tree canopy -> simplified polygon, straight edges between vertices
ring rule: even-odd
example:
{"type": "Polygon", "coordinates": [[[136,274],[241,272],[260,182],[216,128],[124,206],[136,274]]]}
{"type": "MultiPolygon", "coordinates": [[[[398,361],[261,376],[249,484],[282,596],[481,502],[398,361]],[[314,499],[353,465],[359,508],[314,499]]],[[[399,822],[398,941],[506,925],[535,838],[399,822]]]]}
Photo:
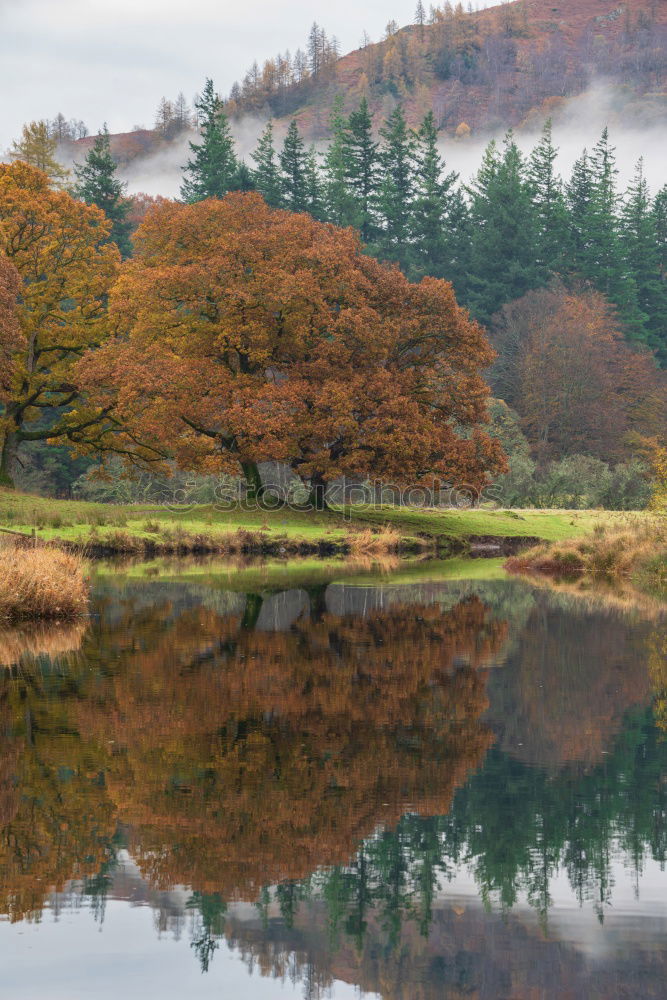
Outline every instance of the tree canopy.
{"type": "Polygon", "coordinates": [[[308,216],[269,208],[259,195],[250,192],[188,206],[165,204],[150,212],[135,236],[136,252],[111,294],[111,311],[120,336],[81,362],[79,374],[101,407],[109,407],[171,453],[182,467],[232,470],[245,463],[271,459],[286,461],[313,483],[344,475],[374,475],[404,482],[432,475],[441,480],[482,488],[488,473],[503,467],[502,450],[483,430],[488,390],[481,373],[493,356],[483,332],[456,303],[450,284],[429,277],[413,285],[396,269],[387,268],[362,253],[357,235],[308,216]]]}

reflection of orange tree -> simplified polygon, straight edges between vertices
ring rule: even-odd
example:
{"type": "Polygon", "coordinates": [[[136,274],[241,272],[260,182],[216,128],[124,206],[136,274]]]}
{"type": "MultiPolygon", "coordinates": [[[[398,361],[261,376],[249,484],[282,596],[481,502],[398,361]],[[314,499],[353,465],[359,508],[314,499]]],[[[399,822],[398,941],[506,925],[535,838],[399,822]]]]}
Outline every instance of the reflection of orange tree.
{"type": "Polygon", "coordinates": [[[71,697],[74,693],[73,680],[64,675],[43,673],[36,667],[17,676],[5,675],[0,681],[0,737],[1,743],[0,788],[0,911],[18,919],[39,912],[51,887],[61,888],[66,881],[98,872],[106,859],[108,845],[115,828],[114,809],[106,794],[103,777],[106,761],[104,750],[94,742],[83,739],[72,726],[71,697]]]}
{"type": "Polygon", "coordinates": [[[653,707],[656,725],[663,733],[667,733],[667,627],[662,620],[654,629],[647,639],[649,676],[654,694],[654,702],[653,707]]]}
{"type": "Polygon", "coordinates": [[[186,612],[126,649],[116,649],[116,665],[79,706],[80,729],[101,744],[115,740],[108,786],[122,820],[129,825],[131,846],[146,876],[162,887],[183,881],[202,891],[252,895],[264,884],[305,875],[319,865],[346,862],[359,840],[379,823],[393,824],[405,810],[446,813],[454,789],[480,760],[491,738],[478,719],[486,706],[484,680],[476,668],[489,661],[505,637],[505,626],[489,622],[484,604],[470,597],[445,614],[433,607],[396,608],[359,619],[321,613],[312,621],[301,619],[288,632],[271,634],[244,628],[241,618],[223,618],[201,607],[186,612]]]}

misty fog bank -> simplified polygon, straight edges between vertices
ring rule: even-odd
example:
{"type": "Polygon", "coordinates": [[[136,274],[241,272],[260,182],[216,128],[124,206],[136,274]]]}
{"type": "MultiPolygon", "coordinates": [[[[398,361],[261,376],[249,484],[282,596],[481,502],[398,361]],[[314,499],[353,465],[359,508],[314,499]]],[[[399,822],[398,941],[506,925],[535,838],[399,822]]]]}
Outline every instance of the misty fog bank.
{"type": "MultiPolygon", "coordinates": [[[[565,180],[569,177],[573,165],[585,147],[591,149],[605,127],[609,127],[611,140],[617,151],[618,183],[623,190],[632,178],[637,160],[644,156],[645,174],[652,191],[657,191],[666,181],[664,165],[667,161],[667,125],[663,120],[647,126],[630,127],[619,113],[618,94],[613,88],[599,83],[583,94],[570,100],[554,121],[554,140],[559,149],[558,169],[565,180]]],[[[197,141],[197,134],[181,135],[167,147],[147,157],[137,159],[127,166],[119,168],[119,174],[127,184],[129,193],[134,194],[141,192],[168,197],[178,197],[184,167],[189,157],[189,141],[197,141]]],[[[478,135],[459,141],[448,135],[441,135],[440,148],[448,168],[459,172],[463,182],[469,181],[478,170],[485,147],[492,138],[502,142],[504,130],[493,134],[478,135]]],[[[251,155],[267,119],[248,117],[231,123],[239,157],[252,166],[251,155]]],[[[531,129],[515,131],[516,142],[524,153],[529,153],[539,139],[539,131],[531,129]]],[[[275,135],[277,147],[282,141],[286,126],[276,126],[275,135]]],[[[326,148],[326,141],[315,144],[321,152],[326,148]]]]}

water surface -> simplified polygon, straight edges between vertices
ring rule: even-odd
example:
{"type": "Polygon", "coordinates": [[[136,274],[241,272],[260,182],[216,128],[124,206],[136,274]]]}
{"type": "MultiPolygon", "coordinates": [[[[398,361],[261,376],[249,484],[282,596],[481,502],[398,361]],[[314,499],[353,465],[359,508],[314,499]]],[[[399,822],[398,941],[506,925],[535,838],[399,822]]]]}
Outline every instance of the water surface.
{"type": "Polygon", "coordinates": [[[306,565],[272,572],[192,565],[164,574],[158,566],[99,573],[90,623],[0,631],[0,899],[1,997],[194,998],[376,997],[385,1000],[433,1000],[437,998],[664,997],[667,978],[667,741],[667,636],[662,615],[503,579],[495,564],[447,564],[385,574],[306,565]]]}

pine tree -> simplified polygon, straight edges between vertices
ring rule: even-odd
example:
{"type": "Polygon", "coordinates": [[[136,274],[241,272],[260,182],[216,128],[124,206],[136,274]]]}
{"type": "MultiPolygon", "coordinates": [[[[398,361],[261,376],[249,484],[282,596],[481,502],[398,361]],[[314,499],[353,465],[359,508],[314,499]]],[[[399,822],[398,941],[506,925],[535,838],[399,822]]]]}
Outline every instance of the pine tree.
{"type": "Polygon", "coordinates": [[[272,122],[269,120],[260,138],[256,149],[251,156],[256,165],[252,175],[255,187],[262,195],[267,203],[273,207],[280,207],[282,203],[282,196],[279,172],[274,144],[274,135],[272,122]]]}
{"type": "Polygon", "coordinates": [[[567,264],[568,228],[568,217],[562,181],[556,172],[555,163],[559,152],[553,144],[552,123],[549,119],[545,125],[540,140],[530,156],[528,174],[533,190],[533,203],[536,209],[537,241],[537,261],[540,266],[551,272],[562,273],[567,264]]]}
{"type": "Polygon", "coordinates": [[[250,191],[255,190],[255,185],[253,171],[248,167],[244,160],[239,161],[235,179],[233,189],[239,191],[250,191]]]}
{"type": "Polygon", "coordinates": [[[326,218],[335,224],[341,226],[353,225],[355,221],[355,200],[348,181],[346,165],[346,131],[348,123],[343,110],[344,106],[342,94],[336,96],[330,118],[331,139],[324,158],[324,198],[326,218]]]}
{"type": "Polygon", "coordinates": [[[326,217],[323,182],[318,162],[316,149],[313,144],[308,151],[306,162],[306,177],[305,175],[307,208],[311,215],[322,222],[326,217]]]}
{"type": "Polygon", "coordinates": [[[635,176],[626,194],[621,215],[621,245],[624,258],[637,291],[637,304],[643,316],[649,346],[659,352],[662,363],[667,357],[667,285],[662,274],[656,219],[643,169],[643,160],[639,159],[635,176]]]}
{"type": "Polygon", "coordinates": [[[125,184],[116,177],[117,166],[111,154],[109,133],[105,122],[102,130],[97,136],[82,165],[75,166],[76,183],[74,189],[74,194],[87,204],[93,204],[102,209],[112,224],[110,240],[117,245],[123,257],[131,256],[132,250],[129,234],[132,225],[126,220],[130,204],[124,196],[125,184]]]}
{"type": "Polygon", "coordinates": [[[568,193],[572,240],[572,261],[575,272],[589,281],[617,306],[628,338],[642,341],[646,339],[645,318],[638,307],[636,287],[624,260],[620,237],[620,221],[618,215],[618,196],[616,188],[616,175],[615,152],[609,141],[608,130],[605,128],[590,157],[585,153],[575,165],[568,193]]]}
{"type": "Polygon", "coordinates": [[[459,277],[459,258],[458,245],[465,228],[465,208],[460,191],[457,187],[458,174],[454,172],[444,174],[444,163],[437,148],[437,133],[433,112],[428,112],[418,132],[415,154],[414,195],[412,206],[411,230],[412,250],[411,275],[417,278],[427,274],[437,277],[445,277],[455,282],[459,277]]]}
{"type": "Polygon", "coordinates": [[[288,129],[280,155],[280,177],[282,196],[285,207],[295,212],[308,211],[307,172],[307,157],[303,140],[300,135],[296,121],[293,120],[288,129]]]}
{"type": "MultiPolygon", "coordinates": [[[[658,273],[662,282],[663,286],[667,285],[667,184],[659,190],[653,202],[651,213],[654,222],[656,237],[658,273]]],[[[667,369],[667,329],[657,327],[656,332],[661,341],[658,349],[660,362],[663,367],[667,369]]],[[[657,324],[652,327],[656,328],[657,324]]]]}
{"type": "Polygon", "coordinates": [[[568,213],[569,230],[568,243],[570,247],[570,268],[578,272],[582,269],[588,243],[588,218],[593,197],[593,176],[588,150],[584,149],[580,158],[575,161],[570,179],[566,188],[566,205],[568,213]]]}
{"type": "Polygon", "coordinates": [[[545,274],[536,262],[537,224],[525,162],[510,131],[506,137],[502,154],[493,141],[486,149],[481,168],[471,186],[471,233],[468,264],[469,281],[466,293],[467,303],[476,317],[486,324],[502,304],[522,296],[529,290],[544,284],[545,274]]]}
{"type": "Polygon", "coordinates": [[[201,143],[189,143],[192,156],[185,168],[185,174],[181,189],[181,197],[189,204],[211,197],[222,197],[235,187],[238,171],[238,165],[229,123],[223,109],[223,104],[215,91],[212,79],[207,79],[203,95],[195,102],[201,133],[201,143]]]}
{"type": "Polygon", "coordinates": [[[378,193],[378,145],[373,141],[372,128],[372,121],[366,98],[361,101],[359,108],[350,115],[344,139],[344,150],[347,181],[355,201],[355,224],[359,231],[364,242],[368,243],[374,238],[377,229],[375,212],[378,193]]]}
{"type": "Polygon", "coordinates": [[[414,183],[415,135],[408,127],[402,109],[399,105],[390,115],[380,132],[382,144],[379,156],[380,168],[380,179],[377,203],[379,221],[381,229],[377,239],[384,256],[399,263],[404,267],[408,267],[410,248],[410,229],[414,183]]]}

